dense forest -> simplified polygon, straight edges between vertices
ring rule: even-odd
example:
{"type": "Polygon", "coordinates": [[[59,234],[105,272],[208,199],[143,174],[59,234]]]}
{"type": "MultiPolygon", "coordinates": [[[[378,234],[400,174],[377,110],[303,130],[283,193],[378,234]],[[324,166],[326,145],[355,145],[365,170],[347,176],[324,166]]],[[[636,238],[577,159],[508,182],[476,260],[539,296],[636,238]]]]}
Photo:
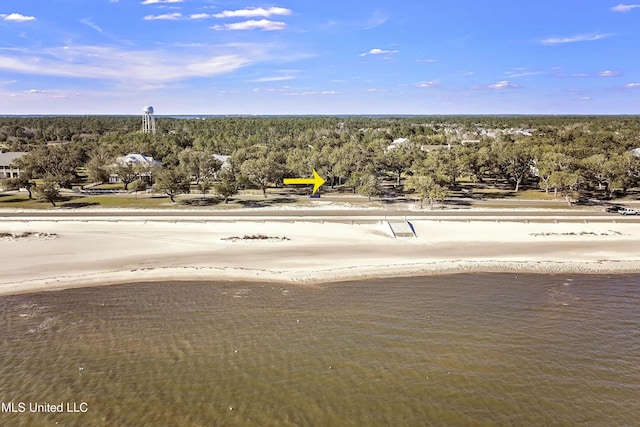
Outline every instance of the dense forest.
{"type": "Polygon", "coordinates": [[[486,186],[509,186],[515,191],[525,188],[535,188],[570,198],[585,191],[603,199],[622,195],[640,183],[640,159],[630,151],[640,146],[640,118],[633,116],[474,116],[369,117],[295,116],[157,118],[157,134],[142,133],[140,117],[92,116],[44,117],[0,117],[0,151],[27,151],[27,155],[16,161],[22,172],[20,178],[4,181],[4,188],[26,188],[44,194],[56,194],[57,189],[97,182],[105,182],[116,173],[126,189],[150,186],[172,197],[195,188],[204,193],[212,191],[226,199],[242,188],[260,188],[265,194],[268,187],[279,186],[286,177],[308,176],[313,168],[327,180],[326,191],[354,191],[372,198],[393,187],[393,194],[409,194],[421,200],[433,201],[456,189],[460,180],[486,186]],[[117,158],[130,153],[140,153],[162,162],[163,166],[145,170],[116,162],[117,158]],[[232,156],[225,168],[212,154],[232,156]]]}

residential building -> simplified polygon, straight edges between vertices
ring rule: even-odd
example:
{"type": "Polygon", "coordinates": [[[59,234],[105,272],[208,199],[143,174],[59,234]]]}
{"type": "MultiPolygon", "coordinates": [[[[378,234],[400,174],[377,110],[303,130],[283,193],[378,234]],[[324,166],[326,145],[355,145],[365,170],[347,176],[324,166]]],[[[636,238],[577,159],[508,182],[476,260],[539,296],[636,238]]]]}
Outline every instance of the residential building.
{"type": "MultiPolygon", "coordinates": [[[[131,165],[136,166],[139,171],[139,177],[147,177],[151,175],[151,168],[154,166],[161,166],[163,163],[153,159],[153,157],[144,155],[144,154],[131,153],[117,158],[116,163],[111,166],[113,168],[124,165],[131,165]]],[[[109,183],[118,183],[122,182],[117,173],[112,173],[109,178],[109,183]]]]}
{"type": "Polygon", "coordinates": [[[13,161],[25,155],[25,152],[7,152],[5,153],[0,153],[0,179],[15,178],[19,176],[20,172],[19,168],[12,165],[13,161]]]}

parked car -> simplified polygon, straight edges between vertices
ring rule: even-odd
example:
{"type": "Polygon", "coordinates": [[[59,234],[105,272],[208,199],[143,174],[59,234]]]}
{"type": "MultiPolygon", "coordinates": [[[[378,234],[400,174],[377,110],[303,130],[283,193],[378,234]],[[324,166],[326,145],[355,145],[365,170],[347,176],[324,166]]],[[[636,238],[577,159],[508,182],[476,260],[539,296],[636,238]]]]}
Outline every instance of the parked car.
{"type": "Polygon", "coordinates": [[[578,205],[590,205],[591,203],[590,199],[586,197],[582,196],[583,197],[579,197],[578,200],[573,204],[578,205]]]}
{"type": "Polygon", "coordinates": [[[618,213],[622,215],[638,215],[640,212],[637,210],[631,208],[627,208],[625,207],[618,210],[618,213]]]}
{"type": "Polygon", "coordinates": [[[606,207],[605,211],[611,213],[618,213],[619,210],[624,208],[624,206],[618,205],[614,205],[606,207]]]}

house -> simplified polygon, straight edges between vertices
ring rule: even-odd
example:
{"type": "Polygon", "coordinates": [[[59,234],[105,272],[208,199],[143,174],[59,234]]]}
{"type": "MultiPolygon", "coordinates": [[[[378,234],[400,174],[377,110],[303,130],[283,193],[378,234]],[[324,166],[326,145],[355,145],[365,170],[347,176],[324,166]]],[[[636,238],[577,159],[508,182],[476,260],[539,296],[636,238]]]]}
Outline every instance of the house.
{"type": "Polygon", "coordinates": [[[213,157],[217,160],[221,162],[221,170],[227,170],[231,168],[230,160],[231,156],[227,155],[213,154],[213,157]]]}
{"type": "MultiPolygon", "coordinates": [[[[150,176],[151,172],[150,171],[153,166],[162,166],[163,163],[153,159],[154,157],[131,153],[117,158],[116,161],[112,166],[112,168],[129,165],[136,166],[140,176],[150,176]]],[[[109,177],[109,183],[118,183],[122,182],[117,173],[112,173],[109,177]]]]}
{"type": "Polygon", "coordinates": [[[121,156],[116,159],[116,163],[119,165],[125,165],[130,164],[136,166],[150,167],[153,166],[160,166],[163,164],[160,162],[155,160],[150,156],[146,156],[142,154],[128,154],[125,156],[121,156]]]}
{"type": "Polygon", "coordinates": [[[389,146],[387,146],[386,151],[388,151],[396,149],[409,143],[411,141],[407,138],[395,138],[389,146]]]}
{"type": "Polygon", "coordinates": [[[20,172],[19,168],[12,166],[13,161],[24,156],[27,152],[7,152],[5,153],[0,153],[0,179],[15,178],[19,176],[20,172]]]}

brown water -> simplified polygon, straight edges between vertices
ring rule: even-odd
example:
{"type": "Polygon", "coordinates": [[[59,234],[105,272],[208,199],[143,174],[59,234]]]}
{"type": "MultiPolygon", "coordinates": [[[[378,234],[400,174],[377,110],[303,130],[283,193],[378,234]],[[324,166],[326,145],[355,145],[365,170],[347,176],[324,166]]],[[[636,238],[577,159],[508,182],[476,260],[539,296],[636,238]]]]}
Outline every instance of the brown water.
{"type": "Polygon", "coordinates": [[[0,416],[1,426],[274,426],[567,425],[617,426],[640,424],[640,275],[568,276],[472,274],[329,284],[316,288],[247,283],[157,283],[80,289],[0,298],[0,401],[6,406],[0,416]],[[82,404],[86,412],[30,413],[30,403],[82,404]],[[25,413],[8,413],[10,402],[26,404],[25,413]]]}

